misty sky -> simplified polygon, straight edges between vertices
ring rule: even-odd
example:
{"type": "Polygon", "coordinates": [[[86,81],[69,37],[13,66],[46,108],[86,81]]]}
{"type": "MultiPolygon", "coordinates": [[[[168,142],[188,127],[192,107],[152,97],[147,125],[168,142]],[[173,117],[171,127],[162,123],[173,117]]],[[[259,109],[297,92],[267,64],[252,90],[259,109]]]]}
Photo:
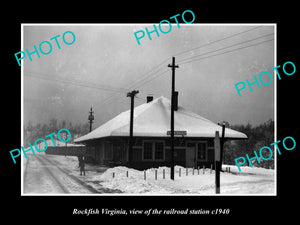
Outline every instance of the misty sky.
{"type": "MultiPolygon", "coordinates": [[[[258,25],[229,25],[195,24],[187,25],[181,24],[180,28],[173,24],[171,32],[167,34],[160,33],[160,38],[154,32],[150,41],[147,36],[140,40],[141,45],[137,44],[133,33],[139,30],[152,29],[153,24],[117,25],[108,24],[92,25],[85,24],[77,25],[24,25],[23,35],[24,39],[23,50],[27,48],[30,52],[34,50],[33,45],[39,46],[42,41],[51,41],[53,49],[49,55],[32,56],[32,62],[26,57],[22,63],[24,79],[24,121],[25,125],[29,120],[33,123],[46,123],[52,118],[74,123],[88,123],[88,112],[91,106],[95,112],[94,128],[99,126],[119,113],[129,109],[131,100],[125,95],[128,91],[136,89],[140,92],[135,100],[135,106],[142,104],[148,94],[153,94],[154,98],[164,96],[170,99],[171,85],[171,69],[167,67],[171,60],[172,55],[176,57],[176,63],[179,67],[176,71],[176,89],[179,93],[179,104],[187,109],[215,122],[227,121],[231,124],[248,124],[257,125],[270,119],[274,119],[274,81],[268,86],[261,85],[260,89],[253,85],[254,92],[245,89],[241,93],[243,97],[239,97],[235,88],[235,83],[247,80],[254,81],[254,75],[258,77],[260,73],[274,67],[274,41],[267,41],[273,38],[274,29],[274,25],[262,26],[255,29],[258,25]],[[61,38],[57,38],[62,49],[57,48],[55,41],[49,39],[59,34],[61,35],[67,31],[72,31],[76,37],[76,41],[71,45],[64,44],[61,38]],[[230,47],[220,51],[215,50],[252,39],[256,40],[242,44],[230,47]],[[249,47],[227,53],[223,53],[243,46],[254,45],[249,47]],[[250,31],[229,38],[223,38],[248,30],[250,31]],[[209,55],[200,56],[198,61],[196,56],[207,52],[213,52],[209,55]],[[207,44],[220,39],[225,39],[208,45],[207,44]],[[255,44],[263,41],[267,42],[256,45],[255,44]]],[[[266,76],[265,82],[269,81],[266,76]]]]}

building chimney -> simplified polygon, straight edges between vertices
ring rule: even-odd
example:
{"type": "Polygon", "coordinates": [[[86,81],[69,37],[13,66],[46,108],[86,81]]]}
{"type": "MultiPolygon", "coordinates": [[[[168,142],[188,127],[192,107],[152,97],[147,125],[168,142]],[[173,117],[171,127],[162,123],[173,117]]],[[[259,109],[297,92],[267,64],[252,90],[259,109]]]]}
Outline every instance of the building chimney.
{"type": "Polygon", "coordinates": [[[147,97],[147,103],[151,102],[153,100],[153,96],[149,95],[147,97]]]}
{"type": "Polygon", "coordinates": [[[174,110],[177,111],[178,109],[178,91],[174,91],[174,110]]]}

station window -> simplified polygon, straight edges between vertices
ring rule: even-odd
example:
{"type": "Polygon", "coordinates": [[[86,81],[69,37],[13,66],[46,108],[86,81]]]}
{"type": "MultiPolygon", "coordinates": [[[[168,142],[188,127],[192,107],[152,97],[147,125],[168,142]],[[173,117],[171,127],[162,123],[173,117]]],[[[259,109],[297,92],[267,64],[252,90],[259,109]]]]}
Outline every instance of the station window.
{"type": "Polygon", "coordinates": [[[161,141],[144,141],[143,146],[143,160],[160,161],[164,160],[165,151],[164,150],[164,143],[161,141]]]}
{"type": "Polygon", "coordinates": [[[152,144],[151,142],[144,142],[143,155],[143,160],[151,160],[153,159],[153,155],[152,144]]]}
{"type": "Polygon", "coordinates": [[[155,142],[154,155],[154,159],[157,160],[163,160],[164,158],[164,147],[162,142],[155,142]]]}

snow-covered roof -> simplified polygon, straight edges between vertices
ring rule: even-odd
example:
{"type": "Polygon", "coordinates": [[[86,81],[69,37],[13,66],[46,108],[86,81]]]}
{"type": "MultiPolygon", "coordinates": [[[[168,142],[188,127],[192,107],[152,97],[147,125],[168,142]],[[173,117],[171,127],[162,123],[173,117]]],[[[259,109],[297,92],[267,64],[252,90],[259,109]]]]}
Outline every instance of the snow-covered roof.
{"type": "MultiPolygon", "coordinates": [[[[170,118],[171,104],[170,100],[162,96],[148,103],[145,103],[134,108],[134,119],[133,136],[156,137],[165,137],[169,136],[166,131],[170,131],[170,118]]],[[[219,131],[220,136],[222,131],[222,127],[209,120],[187,110],[182,107],[178,106],[178,110],[174,112],[174,131],[186,131],[185,137],[215,137],[215,131],[219,131]]],[[[129,136],[130,116],[130,109],[118,115],[104,124],[89,133],[74,140],[75,143],[111,136],[129,136]]],[[[242,139],[247,138],[246,134],[227,128],[225,130],[225,138],[242,139]]]]}

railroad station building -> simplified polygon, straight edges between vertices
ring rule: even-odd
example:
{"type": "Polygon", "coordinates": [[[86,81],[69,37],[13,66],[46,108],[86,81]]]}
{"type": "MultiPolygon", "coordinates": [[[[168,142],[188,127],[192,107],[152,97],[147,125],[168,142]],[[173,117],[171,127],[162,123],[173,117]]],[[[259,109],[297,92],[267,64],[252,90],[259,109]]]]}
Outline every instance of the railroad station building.
{"type": "MultiPolygon", "coordinates": [[[[145,169],[155,167],[171,165],[170,136],[170,127],[171,105],[170,100],[164,97],[160,97],[156,99],[147,98],[147,102],[134,108],[133,133],[133,146],[132,159],[130,163],[128,154],[130,121],[130,110],[121,113],[115,117],[89,133],[74,140],[78,144],[84,144],[86,147],[86,159],[102,165],[113,166],[122,165],[137,169],[145,169]]],[[[221,135],[222,131],[222,127],[211,121],[178,105],[176,100],[175,106],[174,119],[174,164],[186,167],[210,167],[214,162],[214,141],[216,130],[221,135]]],[[[247,139],[246,135],[242,133],[225,127],[225,140],[232,139],[247,139]]]]}

